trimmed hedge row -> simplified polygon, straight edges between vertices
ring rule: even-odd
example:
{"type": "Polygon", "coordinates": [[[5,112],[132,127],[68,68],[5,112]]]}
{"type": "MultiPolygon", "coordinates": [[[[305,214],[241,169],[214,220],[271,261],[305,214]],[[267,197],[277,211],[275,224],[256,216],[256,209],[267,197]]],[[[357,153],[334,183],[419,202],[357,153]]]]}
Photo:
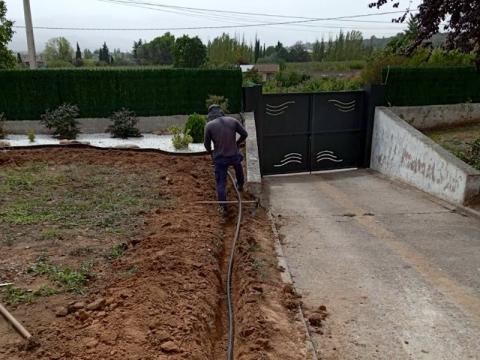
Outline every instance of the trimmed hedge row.
{"type": "Polygon", "coordinates": [[[81,117],[106,117],[123,107],[135,111],[138,116],[151,116],[202,113],[206,112],[205,101],[209,95],[222,95],[229,99],[231,113],[240,112],[242,91],[242,75],[240,70],[163,69],[125,68],[123,69],[80,69],[58,70],[10,70],[0,71],[0,113],[4,112],[8,119],[13,120],[39,119],[46,109],[52,109],[64,103],[79,105],[81,117]]]}
{"type": "Polygon", "coordinates": [[[389,104],[393,106],[412,106],[433,105],[450,104],[470,102],[480,102],[480,73],[473,67],[454,67],[432,68],[392,68],[383,70],[383,79],[386,86],[386,99],[389,104]]]}

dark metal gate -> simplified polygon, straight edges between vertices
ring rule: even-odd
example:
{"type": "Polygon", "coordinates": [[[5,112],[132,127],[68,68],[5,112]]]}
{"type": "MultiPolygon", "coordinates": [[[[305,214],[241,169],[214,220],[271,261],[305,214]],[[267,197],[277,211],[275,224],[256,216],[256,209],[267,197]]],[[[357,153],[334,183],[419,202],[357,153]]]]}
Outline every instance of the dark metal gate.
{"type": "Polygon", "coordinates": [[[330,92],[310,94],[267,94],[261,96],[261,102],[256,113],[258,131],[260,136],[259,141],[262,172],[265,175],[304,172],[350,168],[363,167],[365,163],[368,127],[366,91],[350,91],[348,92],[330,92]]]}

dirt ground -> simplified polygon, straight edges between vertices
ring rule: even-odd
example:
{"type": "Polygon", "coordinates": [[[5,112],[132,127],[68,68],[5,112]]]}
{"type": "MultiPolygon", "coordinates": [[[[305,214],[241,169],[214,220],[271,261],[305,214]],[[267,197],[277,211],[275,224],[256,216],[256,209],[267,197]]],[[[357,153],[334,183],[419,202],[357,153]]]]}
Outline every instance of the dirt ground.
{"type": "MultiPolygon", "coordinates": [[[[211,164],[207,157],[172,157],[161,154],[64,148],[56,149],[0,151],[0,190],[7,201],[0,205],[0,227],[2,234],[0,245],[0,282],[12,282],[14,287],[0,289],[0,299],[34,336],[36,344],[26,344],[0,317],[0,359],[224,359],[226,350],[226,311],[224,286],[227,260],[236,217],[234,207],[227,221],[221,219],[214,206],[195,203],[204,200],[212,200],[215,196],[211,164]],[[111,191],[109,197],[103,198],[104,190],[111,191]]],[[[299,300],[281,281],[273,247],[271,225],[264,211],[258,208],[256,212],[246,211],[235,264],[234,289],[236,359],[306,359],[304,334],[296,319],[299,300]]]]}

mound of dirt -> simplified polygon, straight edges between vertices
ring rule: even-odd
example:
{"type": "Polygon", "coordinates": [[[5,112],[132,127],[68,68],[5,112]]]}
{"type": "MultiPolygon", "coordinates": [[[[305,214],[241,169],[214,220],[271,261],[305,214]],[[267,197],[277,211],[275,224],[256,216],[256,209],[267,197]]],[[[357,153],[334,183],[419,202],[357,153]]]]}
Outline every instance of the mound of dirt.
{"type": "MultiPolygon", "coordinates": [[[[209,157],[171,157],[160,154],[82,149],[50,149],[46,150],[11,151],[0,153],[0,166],[19,166],[30,161],[41,161],[56,164],[107,164],[126,169],[157,171],[165,174],[160,182],[150,184],[162,197],[172,199],[171,208],[160,208],[143,215],[145,220],[140,236],[128,241],[125,253],[116,260],[96,265],[95,270],[99,275],[90,285],[85,295],[72,295],[45,297],[28,304],[16,306],[12,311],[34,335],[40,345],[34,349],[25,350],[18,341],[0,339],[0,359],[225,359],[226,335],[225,274],[236,217],[234,209],[226,222],[220,218],[214,206],[195,203],[204,200],[213,200],[215,196],[212,168],[209,157]]],[[[305,359],[304,335],[295,319],[295,306],[288,309],[286,305],[293,301],[281,282],[273,248],[273,236],[268,218],[261,208],[254,214],[248,210],[245,215],[235,261],[234,298],[236,327],[235,332],[235,359],[305,359]]]]}

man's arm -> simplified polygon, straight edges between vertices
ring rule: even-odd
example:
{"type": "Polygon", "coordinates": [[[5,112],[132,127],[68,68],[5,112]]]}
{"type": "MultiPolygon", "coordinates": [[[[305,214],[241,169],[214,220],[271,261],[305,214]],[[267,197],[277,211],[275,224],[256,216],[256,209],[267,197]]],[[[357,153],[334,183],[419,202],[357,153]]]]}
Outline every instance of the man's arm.
{"type": "Polygon", "coordinates": [[[211,134],[210,130],[208,126],[205,127],[204,145],[205,148],[208,153],[210,154],[212,153],[211,144],[212,141],[211,134]]]}
{"type": "Polygon", "coordinates": [[[240,136],[240,137],[237,141],[237,146],[239,146],[245,141],[248,136],[248,132],[246,130],[241,124],[239,121],[236,121],[236,131],[240,136]]]}

